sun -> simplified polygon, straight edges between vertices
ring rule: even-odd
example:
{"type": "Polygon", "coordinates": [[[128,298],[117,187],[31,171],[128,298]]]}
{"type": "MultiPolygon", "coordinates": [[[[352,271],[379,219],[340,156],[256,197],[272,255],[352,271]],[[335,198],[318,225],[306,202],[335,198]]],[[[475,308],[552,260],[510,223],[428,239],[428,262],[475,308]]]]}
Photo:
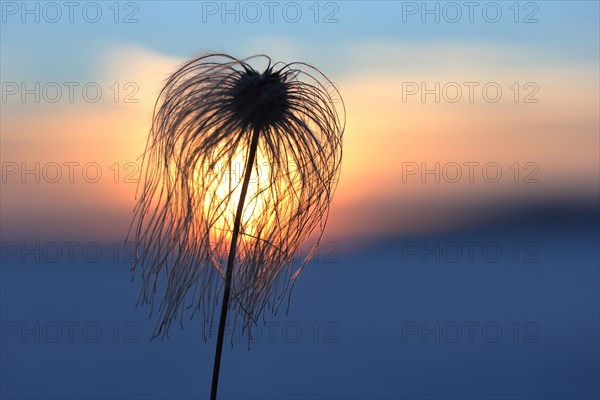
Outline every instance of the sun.
{"type": "MultiPolygon", "coordinates": [[[[209,165],[199,166],[194,175],[193,183],[198,189],[200,196],[202,215],[198,215],[196,224],[206,224],[206,229],[200,231],[208,231],[209,241],[212,245],[212,251],[221,256],[226,256],[231,243],[236,213],[242,190],[242,183],[248,150],[246,146],[239,146],[231,156],[218,157],[209,165]]],[[[271,205],[282,200],[273,189],[270,166],[260,148],[255,156],[241,218],[241,227],[238,240],[242,242],[249,242],[255,240],[260,240],[261,233],[268,231],[275,222],[274,217],[266,211],[272,209],[271,205]]]]}

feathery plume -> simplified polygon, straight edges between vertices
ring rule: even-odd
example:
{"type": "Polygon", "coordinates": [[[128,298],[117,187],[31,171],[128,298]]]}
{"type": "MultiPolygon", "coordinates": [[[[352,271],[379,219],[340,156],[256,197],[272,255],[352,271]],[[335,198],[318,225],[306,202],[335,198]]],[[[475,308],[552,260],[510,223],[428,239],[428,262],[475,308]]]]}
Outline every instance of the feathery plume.
{"type": "Polygon", "coordinates": [[[173,321],[182,318],[186,307],[201,311],[206,322],[213,322],[216,303],[222,298],[213,390],[215,398],[223,334],[228,310],[234,323],[241,322],[243,332],[251,336],[251,330],[265,309],[276,311],[289,292],[300,272],[315,250],[323,233],[340,168],[345,117],[345,109],[335,85],[315,68],[305,63],[274,63],[265,55],[241,60],[222,54],[209,54],[195,59],[180,67],[167,81],[158,98],[142,165],[141,193],[134,214],[132,229],[135,236],[135,257],[132,269],[140,272],[143,284],[139,302],[153,305],[156,294],[161,291],[158,321],[154,336],[167,335],[173,321]],[[312,247],[301,261],[294,262],[301,243],[311,237],[312,247]],[[262,73],[249,64],[262,61],[268,64],[262,73]]]}

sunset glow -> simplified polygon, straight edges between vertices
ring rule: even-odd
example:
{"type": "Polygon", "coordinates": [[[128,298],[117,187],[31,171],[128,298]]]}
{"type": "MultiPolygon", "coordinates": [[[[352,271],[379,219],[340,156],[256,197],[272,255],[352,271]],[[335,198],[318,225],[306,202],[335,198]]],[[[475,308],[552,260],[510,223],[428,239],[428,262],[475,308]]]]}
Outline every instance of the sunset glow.
{"type": "Polygon", "coordinates": [[[218,399],[600,399],[600,1],[580,0],[450,1],[446,0],[178,1],[159,0],[69,1],[0,0],[0,399],[207,399],[220,370],[218,399]],[[244,168],[253,157],[249,175],[244,168]]]}

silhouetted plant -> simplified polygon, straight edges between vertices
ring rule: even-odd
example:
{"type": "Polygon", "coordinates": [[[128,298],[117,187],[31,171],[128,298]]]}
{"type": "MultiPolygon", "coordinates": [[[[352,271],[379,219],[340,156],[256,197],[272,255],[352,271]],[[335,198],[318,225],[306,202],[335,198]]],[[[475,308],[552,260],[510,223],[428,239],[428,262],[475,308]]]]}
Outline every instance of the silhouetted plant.
{"type": "Polygon", "coordinates": [[[154,336],[168,334],[169,327],[176,318],[182,319],[184,307],[202,311],[205,322],[212,323],[221,288],[223,292],[211,397],[215,399],[227,311],[231,309],[234,326],[240,319],[243,332],[251,336],[251,329],[266,308],[276,311],[289,292],[296,278],[317,247],[327,220],[329,207],[337,182],[342,154],[341,146],[345,123],[345,109],[334,84],[316,69],[305,63],[274,64],[264,55],[241,60],[222,54],[210,54],[195,59],[182,66],[168,79],[157,100],[151,129],[143,160],[141,193],[135,211],[132,227],[135,237],[135,257],[133,269],[140,271],[143,283],[140,302],[152,305],[158,291],[162,292],[159,310],[160,314],[154,336]],[[302,261],[294,263],[293,259],[302,242],[310,237],[315,240],[302,261]],[[263,60],[268,64],[262,73],[256,71],[249,63],[263,60]]]}

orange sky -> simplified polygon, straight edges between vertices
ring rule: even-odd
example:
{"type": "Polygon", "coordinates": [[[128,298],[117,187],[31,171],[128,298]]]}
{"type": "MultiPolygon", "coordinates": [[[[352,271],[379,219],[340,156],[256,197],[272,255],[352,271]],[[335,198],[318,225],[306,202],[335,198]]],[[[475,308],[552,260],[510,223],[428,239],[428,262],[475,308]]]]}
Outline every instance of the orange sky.
{"type": "MultiPolygon", "coordinates": [[[[383,67],[363,60],[355,72],[331,77],[339,87],[345,101],[347,116],[342,174],[326,235],[340,238],[396,232],[413,232],[450,228],[479,217],[477,213],[458,215],[453,210],[478,209],[483,211],[500,203],[567,194],[574,197],[597,193],[598,151],[598,75],[594,65],[571,63],[536,67],[535,71],[517,68],[512,64],[520,52],[459,46],[442,50],[433,46],[428,53],[424,48],[398,45],[397,52],[419,63],[406,67],[383,67]],[[406,89],[420,88],[423,81],[428,89],[454,82],[449,88],[460,86],[464,93],[455,104],[446,99],[456,92],[439,92],[440,102],[436,103],[432,93],[422,101],[420,94],[406,95],[406,89]],[[503,90],[502,98],[496,104],[486,101],[479,88],[491,82],[503,90]],[[527,82],[534,82],[538,91],[532,97],[538,103],[524,103],[527,82]],[[435,182],[435,174],[421,175],[421,168],[434,169],[439,162],[440,182],[435,182]],[[479,82],[471,103],[464,82],[479,82]],[[503,177],[492,184],[490,177],[499,167],[503,177]],[[513,82],[518,82],[519,96],[515,103],[513,82]],[[468,164],[474,167],[470,183],[468,164]],[[462,178],[455,180],[458,164],[462,178]]],[[[124,237],[135,201],[135,183],[126,182],[128,175],[135,177],[150,125],[151,109],[162,81],[181,60],[131,46],[120,46],[106,53],[104,73],[98,81],[105,90],[101,102],[21,103],[12,99],[3,104],[2,136],[3,187],[2,192],[3,234],[20,239],[36,236],[66,239],[84,234],[95,240],[118,240],[124,237]],[[139,90],[132,98],[138,103],[113,102],[110,82],[134,82],[139,90]],[[31,169],[39,162],[39,172],[22,175],[23,167],[31,169]],[[63,177],[54,184],[57,164],[63,177]],[[68,180],[70,170],[74,174],[72,183],[68,180]],[[103,175],[96,179],[98,167],[103,175]]],[[[364,54],[376,51],[376,46],[364,43],[364,54]]],[[[121,98],[128,92],[121,88],[121,98]]]]}

